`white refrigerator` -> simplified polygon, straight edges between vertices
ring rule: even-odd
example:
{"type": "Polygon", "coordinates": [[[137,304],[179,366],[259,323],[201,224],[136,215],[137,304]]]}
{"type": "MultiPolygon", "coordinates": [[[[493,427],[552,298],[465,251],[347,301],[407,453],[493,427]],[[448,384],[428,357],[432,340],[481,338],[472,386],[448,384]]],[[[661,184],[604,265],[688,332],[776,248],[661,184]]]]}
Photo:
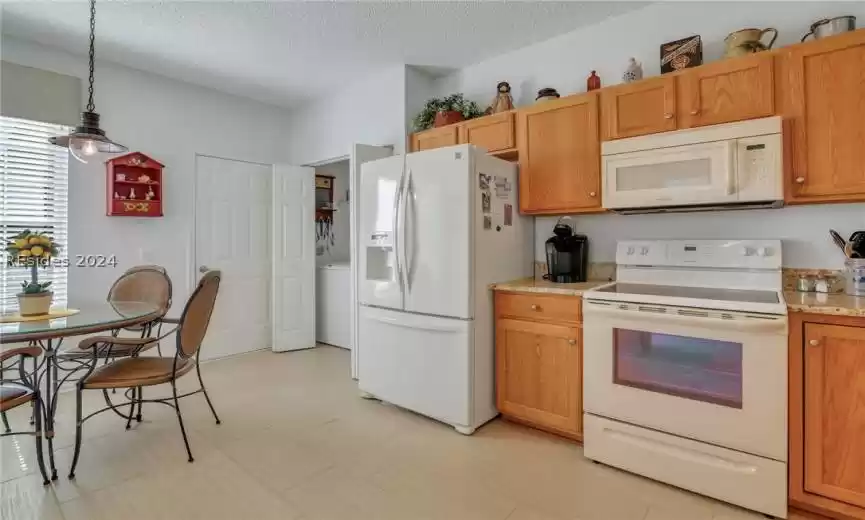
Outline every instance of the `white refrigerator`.
{"type": "Polygon", "coordinates": [[[467,144],[365,162],[361,171],[359,235],[359,317],[358,386],[363,393],[452,425],[460,433],[467,434],[496,416],[493,303],[489,284],[532,275],[533,263],[530,220],[518,214],[516,165],[487,155],[485,151],[467,144]]]}

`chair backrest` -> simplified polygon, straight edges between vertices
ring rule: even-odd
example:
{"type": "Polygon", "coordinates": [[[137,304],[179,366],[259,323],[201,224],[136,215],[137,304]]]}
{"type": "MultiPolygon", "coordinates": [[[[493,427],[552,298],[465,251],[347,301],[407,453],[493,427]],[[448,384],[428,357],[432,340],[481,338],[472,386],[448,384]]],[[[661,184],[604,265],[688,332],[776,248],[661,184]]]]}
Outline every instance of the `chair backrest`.
{"type": "Polygon", "coordinates": [[[137,301],[150,303],[158,306],[161,310],[160,315],[164,315],[170,307],[172,302],[172,283],[163,266],[143,265],[130,268],[116,280],[109,291],[108,302],[129,301],[137,301]]]}
{"type": "Polygon", "coordinates": [[[198,354],[200,347],[205,336],[214,307],[221,279],[221,272],[217,270],[212,270],[205,273],[200,280],[198,285],[185,306],[178,325],[177,340],[177,352],[180,357],[186,359],[198,354]]]}

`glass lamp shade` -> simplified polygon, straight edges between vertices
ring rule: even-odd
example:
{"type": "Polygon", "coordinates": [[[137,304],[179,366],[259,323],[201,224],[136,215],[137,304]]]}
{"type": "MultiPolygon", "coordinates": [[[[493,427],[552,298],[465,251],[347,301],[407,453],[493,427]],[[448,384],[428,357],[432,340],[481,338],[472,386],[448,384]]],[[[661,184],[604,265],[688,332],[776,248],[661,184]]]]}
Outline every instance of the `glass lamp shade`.
{"type": "Polygon", "coordinates": [[[83,163],[87,163],[89,158],[97,154],[103,153],[112,154],[126,152],[128,148],[109,139],[99,125],[99,115],[92,112],[83,112],[80,125],[68,135],[53,137],[49,140],[52,144],[68,148],[72,156],[83,163]]]}

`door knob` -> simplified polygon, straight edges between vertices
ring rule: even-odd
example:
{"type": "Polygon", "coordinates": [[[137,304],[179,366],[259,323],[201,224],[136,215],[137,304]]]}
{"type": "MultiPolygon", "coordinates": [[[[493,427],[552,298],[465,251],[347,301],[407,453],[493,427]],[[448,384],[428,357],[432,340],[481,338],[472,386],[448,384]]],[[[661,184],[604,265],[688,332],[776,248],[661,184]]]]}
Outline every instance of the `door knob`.
{"type": "Polygon", "coordinates": [[[199,272],[201,273],[205,273],[209,271],[210,269],[210,268],[204,265],[201,265],[199,268],[199,272]]]}
{"type": "Polygon", "coordinates": [[[820,345],[820,341],[816,339],[813,339],[809,341],[809,345],[816,347],[820,345]]]}
{"type": "Polygon", "coordinates": [[[575,339],[571,339],[568,341],[569,345],[574,345],[576,344],[576,340],[575,339]]]}
{"type": "Polygon", "coordinates": [[[596,192],[592,191],[594,192],[590,192],[589,194],[591,197],[595,197],[596,196],[596,192]]]}
{"type": "Polygon", "coordinates": [[[797,183],[800,184],[804,184],[805,180],[805,177],[801,176],[800,176],[795,179],[796,184],[797,183]]]}
{"type": "Polygon", "coordinates": [[[690,114],[693,115],[697,115],[701,112],[700,111],[699,109],[693,109],[695,110],[691,110],[690,114]]]}
{"type": "Polygon", "coordinates": [[[674,114],[670,113],[665,113],[664,116],[665,119],[672,119],[674,116],[674,114]]]}
{"type": "Polygon", "coordinates": [[[530,310],[535,310],[535,311],[539,310],[539,306],[536,304],[532,304],[530,308],[532,309],[530,310]]]}

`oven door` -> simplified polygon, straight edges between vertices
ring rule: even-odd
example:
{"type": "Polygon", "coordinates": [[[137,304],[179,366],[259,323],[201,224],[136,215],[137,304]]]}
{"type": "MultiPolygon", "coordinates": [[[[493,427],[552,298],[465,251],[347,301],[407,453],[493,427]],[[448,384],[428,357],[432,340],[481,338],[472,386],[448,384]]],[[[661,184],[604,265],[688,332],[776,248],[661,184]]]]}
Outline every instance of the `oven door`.
{"type": "Polygon", "coordinates": [[[604,156],[602,160],[603,176],[605,184],[603,192],[603,204],[605,208],[616,209],[670,206],[733,202],[738,201],[736,167],[736,140],[732,140],[644,150],[604,156]]]}
{"type": "Polygon", "coordinates": [[[785,462],[787,454],[787,317],[667,306],[587,300],[584,304],[584,409],[589,413],[785,462]]]}

